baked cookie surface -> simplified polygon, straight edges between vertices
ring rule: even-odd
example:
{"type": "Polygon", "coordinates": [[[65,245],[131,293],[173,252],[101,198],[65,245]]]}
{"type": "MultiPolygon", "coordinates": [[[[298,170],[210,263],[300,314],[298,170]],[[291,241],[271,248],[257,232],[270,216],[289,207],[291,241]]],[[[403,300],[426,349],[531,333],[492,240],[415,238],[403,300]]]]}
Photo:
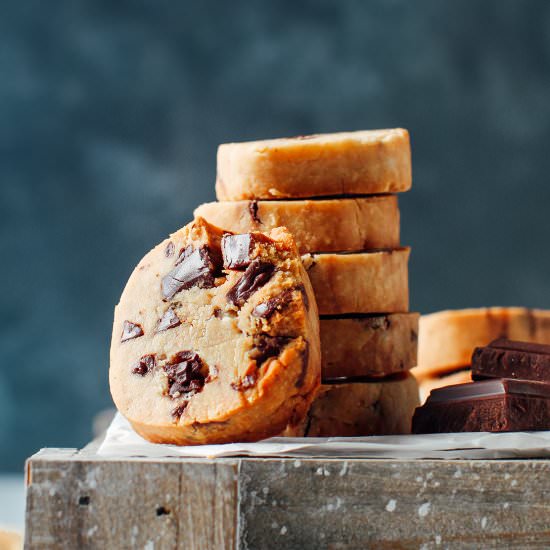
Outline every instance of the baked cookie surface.
{"type": "Polygon", "coordinates": [[[393,129],[335,133],[238,143],[223,144],[218,147],[216,193],[219,201],[231,201],[247,199],[277,199],[356,194],[365,195],[408,191],[411,186],[411,160],[409,134],[405,129],[393,129]]]}
{"type": "Polygon", "coordinates": [[[293,239],[285,229],[279,228],[267,233],[230,235],[198,218],[163,242],[146,255],[134,270],[115,310],[111,351],[110,386],[116,406],[140,435],[155,443],[194,444],[257,440],[277,434],[290,422],[298,422],[306,413],[320,383],[319,333],[317,306],[293,239]]]}

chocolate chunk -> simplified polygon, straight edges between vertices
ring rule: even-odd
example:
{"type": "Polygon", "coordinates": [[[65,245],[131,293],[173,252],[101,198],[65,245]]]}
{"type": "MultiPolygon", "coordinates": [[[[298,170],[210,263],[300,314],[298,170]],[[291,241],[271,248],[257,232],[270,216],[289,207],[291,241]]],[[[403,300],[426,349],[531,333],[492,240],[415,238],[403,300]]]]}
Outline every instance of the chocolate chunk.
{"type": "Polygon", "coordinates": [[[213,314],[215,318],[219,319],[223,319],[224,315],[223,311],[219,306],[218,308],[217,306],[213,308],[213,314]]]}
{"type": "Polygon", "coordinates": [[[232,304],[240,307],[247,301],[250,296],[269,281],[275,271],[275,267],[272,263],[263,262],[260,260],[254,260],[248,267],[241,278],[237,282],[227,293],[227,300],[232,304]]]}
{"type": "Polygon", "coordinates": [[[121,343],[144,335],[144,332],[140,324],[125,320],[123,324],[123,329],[121,337],[121,343]]]}
{"type": "Polygon", "coordinates": [[[167,274],[162,280],[162,293],[165,299],[172,299],[178,292],[197,286],[200,288],[210,288],[214,287],[216,267],[208,248],[204,246],[198,249],[193,249],[190,246],[180,253],[174,269],[167,274]]]}
{"type": "Polygon", "coordinates": [[[165,255],[166,257],[170,257],[173,256],[175,249],[174,243],[171,241],[169,241],[165,249],[165,255]]]}
{"type": "Polygon", "coordinates": [[[303,300],[306,310],[310,310],[309,298],[306,291],[304,284],[300,284],[297,288],[302,294],[303,300]]]}
{"type": "Polygon", "coordinates": [[[180,319],[172,308],[169,308],[163,315],[159,322],[157,326],[156,332],[164,331],[175,327],[180,325],[181,323],[180,319]]]}
{"type": "Polygon", "coordinates": [[[205,379],[204,371],[205,366],[202,360],[194,351],[188,350],[179,352],[173,356],[169,362],[165,364],[163,368],[168,377],[168,392],[171,397],[176,397],[182,394],[190,396],[201,391],[204,385],[205,379]]]}
{"type": "Polygon", "coordinates": [[[472,356],[472,374],[474,381],[486,378],[510,378],[539,381],[550,383],[550,346],[541,344],[498,339],[487,346],[476,348],[472,356]]]}
{"type": "Polygon", "coordinates": [[[266,301],[259,304],[253,309],[252,313],[253,317],[268,318],[278,310],[281,310],[292,301],[293,289],[287,289],[266,301]]]}
{"type": "Polygon", "coordinates": [[[188,404],[188,401],[185,401],[179,405],[171,411],[171,416],[175,419],[179,420],[179,419],[182,415],[188,404]]]}
{"type": "Polygon", "coordinates": [[[141,357],[139,361],[132,367],[132,373],[137,375],[144,376],[152,371],[156,364],[156,359],[154,354],[149,354],[141,357]]]}
{"type": "Polygon", "coordinates": [[[248,375],[238,380],[238,382],[234,382],[230,384],[231,388],[237,391],[244,391],[256,385],[257,380],[255,375],[248,375]]]}
{"type": "Polygon", "coordinates": [[[309,344],[306,340],[305,346],[302,352],[302,368],[299,376],[295,384],[295,388],[300,388],[303,384],[308,370],[309,352],[309,344]]]}
{"type": "Polygon", "coordinates": [[[249,202],[248,207],[249,212],[251,217],[253,221],[259,224],[263,224],[258,216],[258,202],[255,200],[249,202]]]}
{"type": "Polygon", "coordinates": [[[290,338],[284,337],[273,337],[265,335],[258,335],[253,338],[253,344],[254,348],[249,352],[249,357],[257,362],[258,367],[271,357],[278,356],[283,348],[289,343],[290,338]]]}
{"type": "Polygon", "coordinates": [[[261,233],[247,233],[235,235],[229,234],[223,236],[221,246],[222,251],[224,268],[229,269],[238,270],[245,269],[252,261],[251,255],[254,251],[258,243],[269,243],[273,241],[261,233]]]}
{"type": "Polygon", "coordinates": [[[544,383],[510,379],[494,379],[440,388],[432,391],[425,405],[416,409],[413,419],[413,433],[438,433],[476,431],[502,432],[532,430],[544,430],[550,428],[550,385],[544,383]]]}

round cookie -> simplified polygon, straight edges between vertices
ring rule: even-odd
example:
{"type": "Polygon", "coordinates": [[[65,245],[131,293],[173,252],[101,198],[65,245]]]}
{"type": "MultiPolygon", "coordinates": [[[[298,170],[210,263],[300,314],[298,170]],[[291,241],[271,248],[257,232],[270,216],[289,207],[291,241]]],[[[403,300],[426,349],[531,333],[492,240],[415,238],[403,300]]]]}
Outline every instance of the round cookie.
{"type": "Polygon", "coordinates": [[[305,254],[302,258],[312,284],[320,315],[338,315],[356,313],[392,313],[407,312],[409,307],[408,272],[409,247],[381,251],[357,253],[343,253],[305,254]]]}
{"type": "Polygon", "coordinates": [[[195,216],[204,218],[211,223],[237,233],[252,231],[265,231],[284,225],[292,234],[301,253],[312,252],[333,252],[391,248],[399,246],[400,234],[400,220],[397,197],[393,195],[371,197],[318,200],[241,201],[229,202],[213,202],[200,205],[194,212],[195,216]]]}
{"type": "Polygon", "coordinates": [[[419,315],[415,313],[401,313],[403,314],[370,315],[329,318],[321,317],[320,326],[322,373],[322,381],[339,378],[369,377],[378,378],[410,370],[416,365],[417,358],[418,322],[419,315]]]}
{"type": "Polygon", "coordinates": [[[426,371],[435,374],[448,371],[453,368],[469,365],[474,348],[487,345],[496,338],[504,337],[521,341],[550,344],[550,311],[515,307],[491,307],[457,310],[448,310],[421,316],[419,326],[418,372],[426,371]]]}
{"type": "Polygon", "coordinates": [[[285,435],[302,435],[312,437],[348,437],[374,435],[410,434],[413,413],[419,403],[418,386],[414,377],[408,373],[376,382],[362,382],[327,384],[322,385],[319,396],[314,401],[302,426],[301,434],[297,429],[293,431],[289,428],[285,435]]]}
{"type": "Polygon", "coordinates": [[[130,277],[115,312],[111,350],[110,387],[116,406],[140,435],[155,443],[193,444],[253,441],[277,434],[289,423],[297,423],[303,418],[320,384],[320,371],[318,315],[314,296],[292,236],[282,227],[267,233],[230,235],[198,218],[160,244],[143,258],[130,277]]]}
{"type": "Polygon", "coordinates": [[[239,143],[222,144],[218,147],[216,193],[219,201],[295,198],[357,194],[366,195],[407,191],[411,186],[411,161],[409,135],[403,128],[315,135],[239,143]]]}

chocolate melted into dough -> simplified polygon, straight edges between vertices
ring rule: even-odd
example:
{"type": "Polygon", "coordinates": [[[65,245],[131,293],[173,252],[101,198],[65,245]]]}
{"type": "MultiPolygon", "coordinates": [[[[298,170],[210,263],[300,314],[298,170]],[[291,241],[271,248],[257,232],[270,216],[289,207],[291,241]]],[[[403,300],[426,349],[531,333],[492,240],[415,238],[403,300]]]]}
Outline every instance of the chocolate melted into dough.
{"type": "Polygon", "coordinates": [[[198,354],[190,350],[186,350],[177,353],[172,357],[170,361],[163,366],[168,378],[168,394],[173,398],[177,397],[184,393],[188,397],[201,391],[204,385],[206,376],[204,374],[205,366],[198,354]]]}
{"type": "Polygon", "coordinates": [[[132,367],[132,373],[137,375],[144,376],[152,371],[156,364],[156,358],[154,354],[148,354],[141,357],[139,361],[132,367]]]}
{"type": "Polygon", "coordinates": [[[243,275],[231,289],[227,292],[227,300],[234,305],[240,307],[250,298],[250,296],[269,281],[275,271],[275,267],[273,264],[259,260],[254,260],[245,271],[243,275]]]}
{"type": "Polygon", "coordinates": [[[254,348],[249,353],[249,357],[255,361],[259,367],[262,364],[268,359],[279,355],[281,351],[289,342],[291,338],[285,337],[278,337],[280,336],[273,337],[263,334],[254,336],[253,341],[254,348]]]}

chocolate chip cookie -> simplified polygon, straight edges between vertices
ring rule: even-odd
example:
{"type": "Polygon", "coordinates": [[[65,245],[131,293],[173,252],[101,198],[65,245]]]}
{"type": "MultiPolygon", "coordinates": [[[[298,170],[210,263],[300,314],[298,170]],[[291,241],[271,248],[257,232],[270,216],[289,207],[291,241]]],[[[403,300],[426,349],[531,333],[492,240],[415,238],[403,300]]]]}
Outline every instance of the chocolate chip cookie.
{"type": "Polygon", "coordinates": [[[155,443],[195,444],[258,440],[281,432],[289,422],[297,422],[304,417],[320,383],[319,321],[315,299],[292,236],[282,227],[266,233],[228,234],[198,218],[148,253],[133,271],[115,311],[111,351],[110,386],[115,404],[140,435],[155,443]]]}

